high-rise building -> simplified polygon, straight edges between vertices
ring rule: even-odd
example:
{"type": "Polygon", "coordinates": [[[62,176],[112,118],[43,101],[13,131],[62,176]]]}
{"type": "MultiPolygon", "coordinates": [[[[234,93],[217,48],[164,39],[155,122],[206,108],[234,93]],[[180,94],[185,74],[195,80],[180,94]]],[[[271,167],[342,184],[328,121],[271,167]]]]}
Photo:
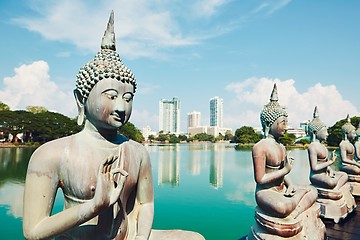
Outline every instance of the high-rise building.
{"type": "Polygon", "coordinates": [[[189,113],[188,114],[188,128],[194,127],[198,127],[201,126],[201,113],[199,112],[194,111],[189,113]]]}
{"type": "Polygon", "coordinates": [[[160,100],[159,105],[159,131],[163,131],[165,133],[169,133],[180,134],[180,100],[175,97],[171,100],[166,100],[164,99],[160,100]]]}
{"type": "Polygon", "coordinates": [[[218,97],[213,97],[215,98],[210,99],[210,126],[223,127],[223,99],[218,97]]]}

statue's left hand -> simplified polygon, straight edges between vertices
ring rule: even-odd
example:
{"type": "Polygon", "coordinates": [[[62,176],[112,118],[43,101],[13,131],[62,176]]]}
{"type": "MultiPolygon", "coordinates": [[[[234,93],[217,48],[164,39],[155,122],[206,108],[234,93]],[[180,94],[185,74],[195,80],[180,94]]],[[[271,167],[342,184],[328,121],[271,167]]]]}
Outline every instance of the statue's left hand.
{"type": "Polygon", "coordinates": [[[284,194],[284,196],[289,197],[291,197],[295,195],[296,191],[296,189],[292,186],[294,185],[289,185],[286,190],[284,194]]]}

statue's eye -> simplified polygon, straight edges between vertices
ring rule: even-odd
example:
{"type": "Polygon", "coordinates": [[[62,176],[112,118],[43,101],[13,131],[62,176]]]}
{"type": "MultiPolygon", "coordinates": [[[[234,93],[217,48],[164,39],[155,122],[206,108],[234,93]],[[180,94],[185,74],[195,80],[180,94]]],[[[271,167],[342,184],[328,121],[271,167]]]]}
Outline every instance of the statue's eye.
{"type": "Polygon", "coordinates": [[[122,97],[125,101],[129,103],[130,102],[132,101],[133,97],[133,93],[129,92],[125,93],[124,93],[122,97]]]}
{"type": "Polygon", "coordinates": [[[107,90],[109,91],[105,91],[103,94],[107,97],[112,100],[115,100],[118,96],[118,95],[117,91],[113,90],[107,90]]]}

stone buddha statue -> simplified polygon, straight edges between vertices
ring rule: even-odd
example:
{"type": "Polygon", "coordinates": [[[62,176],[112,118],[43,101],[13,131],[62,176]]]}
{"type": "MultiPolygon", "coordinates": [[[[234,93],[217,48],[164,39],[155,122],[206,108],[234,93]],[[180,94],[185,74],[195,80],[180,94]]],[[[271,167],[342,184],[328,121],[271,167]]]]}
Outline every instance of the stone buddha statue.
{"type": "Polygon", "coordinates": [[[123,126],[129,120],[132,109],[132,102],[136,87],[136,81],[132,72],[124,65],[116,51],[114,28],[114,17],[112,11],[102,42],[101,49],[92,60],[87,63],[81,68],[77,77],[74,93],[78,109],[78,124],[84,124],[82,131],[73,135],[55,140],[47,143],[38,148],[33,154],[30,160],[26,177],[24,197],[23,230],[26,239],[117,239],[121,240],[168,239],[205,239],[199,234],[194,232],[178,230],[152,230],[152,225],[154,214],[154,201],[152,171],[148,152],[143,145],[126,138],[118,133],[118,128],[123,126]],[[58,213],[51,215],[56,193],[60,187],[64,196],[64,209],[58,213]]]}
{"type": "Polygon", "coordinates": [[[356,134],[354,146],[355,148],[355,157],[356,161],[360,161],[360,121],[358,125],[358,126],[355,132],[356,134]]]}
{"type": "Polygon", "coordinates": [[[360,162],[356,161],[355,157],[356,151],[354,146],[351,141],[356,138],[356,134],[355,127],[351,123],[349,115],[347,115],[346,122],[341,128],[342,132],[342,140],[339,145],[340,157],[340,170],[346,172],[348,175],[349,181],[352,187],[352,194],[360,197],[360,162]]]}
{"type": "Polygon", "coordinates": [[[280,142],[280,138],[284,136],[287,126],[287,119],[288,115],[284,108],[278,102],[277,88],[275,83],[270,99],[270,102],[266,105],[260,115],[261,122],[264,134],[264,138],[254,145],[252,152],[254,172],[256,184],[255,198],[257,203],[257,208],[255,212],[256,225],[252,227],[249,239],[280,239],[290,237],[294,237],[291,239],[304,239],[305,236],[309,239],[324,239],[325,227],[319,217],[320,206],[315,203],[317,198],[317,190],[311,186],[294,186],[287,175],[291,171],[294,159],[287,153],[285,148],[280,142]]]}
{"type": "Polygon", "coordinates": [[[308,147],[308,154],[310,166],[310,180],[313,186],[317,187],[318,193],[318,197],[317,201],[321,206],[321,216],[325,218],[333,219],[336,223],[347,216],[356,206],[355,201],[350,192],[350,186],[347,182],[348,180],[348,176],[345,172],[339,171],[334,171],[330,166],[335,162],[336,158],[335,150],[333,151],[330,160],[329,157],[329,152],[325,145],[322,142],[327,139],[328,134],[326,125],[320,120],[317,107],[315,107],[312,121],[308,125],[308,134],[310,135],[311,141],[308,147]]]}

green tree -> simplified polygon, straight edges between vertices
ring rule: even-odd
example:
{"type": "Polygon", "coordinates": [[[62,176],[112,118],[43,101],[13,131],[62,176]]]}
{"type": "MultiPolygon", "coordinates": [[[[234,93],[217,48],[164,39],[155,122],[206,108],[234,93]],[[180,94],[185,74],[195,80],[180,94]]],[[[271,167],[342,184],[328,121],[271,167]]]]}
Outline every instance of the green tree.
{"type": "Polygon", "coordinates": [[[169,143],[179,143],[180,141],[180,139],[174,134],[170,134],[169,137],[169,143]]]}
{"type": "Polygon", "coordinates": [[[6,104],[0,101],[0,111],[9,111],[10,109],[10,107],[6,104]]]}
{"type": "Polygon", "coordinates": [[[159,132],[159,134],[157,138],[155,139],[158,141],[163,143],[170,140],[169,135],[162,133],[164,132],[159,132]]]}
{"type": "Polygon", "coordinates": [[[140,130],[135,127],[135,125],[130,122],[128,122],[118,130],[118,132],[128,138],[140,143],[145,140],[140,130]]]}
{"type": "Polygon", "coordinates": [[[282,137],[281,136],[279,140],[283,145],[287,146],[293,144],[296,138],[297,137],[293,134],[284,133],[286,134],[282,137]]]}
{"type": "Polygon", "coordinates": [[[195,140],[202,141],[206,141],[215,142],[215,137],[212,135],[211,135],[204,133],[198,133],[200,134],[196,134],[194,137],[195,140]]]}
{"type": "Polygon", "coordinates": [[[149,135],[148,138],[149,141],[152,142],[155,140],[155,136],[153,135],[149,135]]]}
{"type": "Polygon", "coordinates": [[[188,141],[188,137],[185,135],[180,134],[178,137],[180,140],[181,141],[188,141]]]}
{"type": "Polygon", "coordinates": [[[224,140],[228,141],[233,139],[234,136],[230,130],[227,130],[225,133],[224,140]]]}
{"type": "Polygon", "coordinates": [[[41,106],[27,106],[26,109],[27,111],[35,114],[39,113],[43,113],[48,111],[45,107],[41,106]]]}
{"type": "Polygon", "coordinates": [[[261,135],[256,133],[252,127],[248,126],[244,126],[242,127],[237,129],[233,138],[233,142],[243,144],[251,143],[255,143],[261,140],[261,135]]]}

